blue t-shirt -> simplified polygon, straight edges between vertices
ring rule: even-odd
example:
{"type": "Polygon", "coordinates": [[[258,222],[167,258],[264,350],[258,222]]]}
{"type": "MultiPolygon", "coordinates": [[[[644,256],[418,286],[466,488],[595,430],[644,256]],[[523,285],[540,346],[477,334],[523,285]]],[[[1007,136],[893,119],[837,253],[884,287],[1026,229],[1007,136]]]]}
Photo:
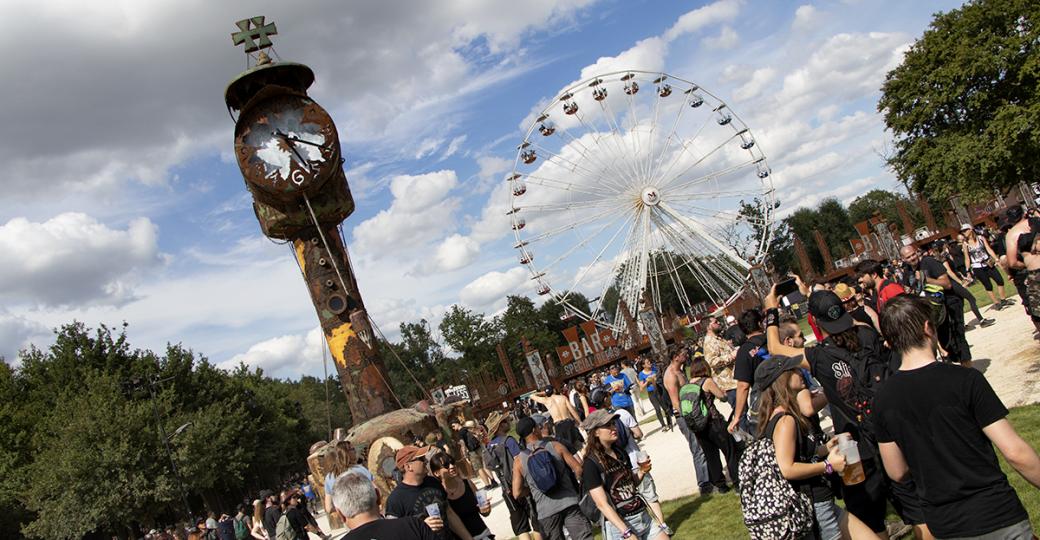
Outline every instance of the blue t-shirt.
{"type": "MultiPolygon", "coordinates": [[[[496,445],[503,444],[504,439],[505,446],[509,454],[510,459],[511,459],[520,454],[522,450],[517,441],[512,436],[500,436],[490,440],[491,444],[496,445]]],[[[510,469],[511,471],[512,464],[510,464],[510,469]]]]}
{"type": "Polygon", "coordinates": [[[616,381],[621,381],[623,390],[622,392],[618,392],[612,393],[611,400],[612,407],[629,407],[633,406],[633,402],[632,398],[627,392],[633,383],[622,373],[617,377],[610,375],[604,378],[604,384],[609,387],[616,381]]]}
{"type": "MultiPolygon", "coordinates": [[[[655,376],[659,373],[655,365],[651,368],[652,372],[648,374],[643,371],[639,371],[637,375],[640,381],[644,382],[651,376],[655,376]]],[[[654,392],[656,389],[655,385],[652,382],[651,384],[647,384],[646,389],[647,392],[654,392]]]]}

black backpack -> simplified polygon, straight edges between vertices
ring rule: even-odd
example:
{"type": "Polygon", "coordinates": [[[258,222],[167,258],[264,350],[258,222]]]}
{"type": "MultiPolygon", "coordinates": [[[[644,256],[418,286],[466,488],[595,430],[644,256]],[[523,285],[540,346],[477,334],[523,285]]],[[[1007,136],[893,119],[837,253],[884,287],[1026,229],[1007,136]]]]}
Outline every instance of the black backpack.
{"type": "Polygon", "coordinates": [[[463,435],[464,443],[468,451],[477,451],[481,446],[480,442],[474,434],[468,430],[464,430],[463,435]]]}

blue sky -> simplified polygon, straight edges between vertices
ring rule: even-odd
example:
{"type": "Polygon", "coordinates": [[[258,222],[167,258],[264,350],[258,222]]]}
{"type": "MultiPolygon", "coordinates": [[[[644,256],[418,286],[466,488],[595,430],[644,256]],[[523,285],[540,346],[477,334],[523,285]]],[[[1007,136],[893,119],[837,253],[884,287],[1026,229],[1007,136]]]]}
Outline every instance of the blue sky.
{"type": "MultiPolygon", "coordinates": [[[[285,377],[321,373],[321,344],[309,298],[288,249],[262,238],[232,154],[232,125],[222,102],[223,86],[244,67],[244,56],[229,43],[235,20],[263,13],[279,27],[274,46],[281,58],[310,64],[318,78],[310,93],[332,113],[339,129],[357,210],[343,225],[362,291],[374,321],[393,338],[399,323],[425,317],[435,323],[453,303],[490,314],[502,309],[507,293],[533,294],[535,283],[518,263],[504,209],[511,203],[504,177],[512,171],[517,146],[536,112],[570,83],[604,72],[629,69],[665,72],[698,83],[722,99],[746,122],[773,169],[772,181],[783,214],[831,195],[847,201],[872,188],[899,188],[878,157],[888,141],[875,108],[881,81],[935,13],[958,6],[951,2],[634,2],[578,0],[563,2],[378,2],[346,6],[331,1],[294,4],[275,2],[3,3],[0,31],[4,73],[19,73],[0,102],[0,144],[5,192],[0,208],[0,355],[16,363],[17,350],[31,343],[46,347],[54,327],[77,318],[90,325],[129,322],[132,343],[149,349],[180,342],[226,367],[242,361],[285,377]]],[[[560,283],[593,260],[578,255],[561,267],[560,283]]]]}

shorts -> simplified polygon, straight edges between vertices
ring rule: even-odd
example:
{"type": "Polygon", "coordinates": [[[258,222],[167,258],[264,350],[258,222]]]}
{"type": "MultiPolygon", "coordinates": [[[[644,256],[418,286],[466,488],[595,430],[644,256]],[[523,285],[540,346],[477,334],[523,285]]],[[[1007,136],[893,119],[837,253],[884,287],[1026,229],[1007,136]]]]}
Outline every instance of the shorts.
{"type": "Polygon", "coordinates": [[[1040,317],[1040,270],[1028,270],[1026,273],[1025,282],[1026,296],[1023,303],[1025,304],[1029,314],[1034,317],[1040,317]]]}
{"type": "Polygon", "coordinates": [[[887,512],[886,479],[884,471],[880,469],[876,459],[871,458],[862,461],[864,472],[866,478],[862,483],[850,486],[842,486],[846,509],[862,521],[875,532],[879,533],[886,530],[885,517],[887,512]]]}
{"type": "Polygon", "coordinates": [[[897,513],[905,523],[912,525],[919,525],[925,523],[924,511],[916,491],[916,487],[912,479],[905,482],[890,481],[890,494],[892,504],[897,513]]]}
{"type": "Polygon", "coordinates": [[[993,287],[991,280],[1001,287],[1004,287],[1004,281],[999,271],[996,267],[984,266],[982,267],[975,267],[971,268],[971,272],[974,277],[981,282],[986,291],[992,291],[993,287]]]}
{"type": "MultiPolygon", "coordinates": [[[[655,523],[651,517],[648,509],[645,509],[638,513],[628,516],[622,518],[634,534],[629,538],[633,540],[647,540],[654,539],[665,530],[661,524],[655,523]]],[[[616,527],[610,522],[604,518],[604,523],[602,528],[603,540],[621,540],[623,531],[618,531],[616,527]]]]}
{"type": "Polygon", "coordinates": [[[475,451],[468,451],[468,459],[470,464],[473,468],[473,473],[478,473],[484,466],[481,452],[479,449],[475,451]]]}
{"type": "Polygon", "coordinates": [[[640,496],[644,499],[646,503],[651,503],[658,502],[659,498],[656,491],[656,485],[650,473],[646,473],[643,477],[642,481],[638,484],[637,489],[640,496]]]}
{"type": "Polygon", "coordinates": [[[533,531],[532,523],[537,523],[537,518],[535,515],[533,506],[528,498],[514,499],[508,490],[507,484],[503,483],[503,499],[509,512],[511,527],[515,536],[533,531]]]}

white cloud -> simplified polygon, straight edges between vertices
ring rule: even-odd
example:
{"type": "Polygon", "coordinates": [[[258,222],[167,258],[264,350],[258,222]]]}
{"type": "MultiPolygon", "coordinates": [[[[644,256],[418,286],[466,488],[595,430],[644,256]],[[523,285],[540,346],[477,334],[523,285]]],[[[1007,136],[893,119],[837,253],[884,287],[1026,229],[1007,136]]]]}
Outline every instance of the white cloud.
{"type": "Polygon", "coordinates": [[[776,70],[769,67],[753,70],[750,78],[741,86],[734,91],[734,98],[740,101],[751,99],[759,95],[774,78],[776,74],[776,70]]]}
{"type": "Polygon", "coordinates": [[[353,231],[354,245],[357,252],[378,258],[399,250],[419,246],[436,238],[456,225],[453,217],[460,201],[448,196],[458,183],[456,173],[450,169],[419,175],[400,175],[393,178],[389,186],[394,199],[389,208],[381,211],[375,216],[359,224],[353,231]]]}
{"type": "Polygon", "coordinates": [[[434,253],[433,263],[429,268],[434,271],[450,271],[462,268],[473,262],[480,253],[480,245],[475,239],[457,234],[453,234],[442,241],[434,253]]]}
{"type": "Polygon", "coordinates": [[[452,139],[449,143],[447,147],[439,159],[440,162],[450,157],[456,153],[467,138],[467,135],[463,134],[452,139]]]}
{"type": "Polygon", "coordinates": [[[717,36],[702,38],[702,44],[709,49],[730,49],[738,45],[740,41],[738,34],[733,28],[727,25],[723,27],[717,36]]]}
{"type": "MultiPolygon", "coordinates": [[[[235,369],[241,362],[253,368],[260,368],[270,376],[285,378],[296,378],[302,373],[319,374],[323,372],[322,362],[324,345],[320,328],[316,327],[305,334],[289,334],[265,340],[253,345],[246,350],[217,365],[224,369],[235,369]]],[[[329,365],[330,371],[335,372],[334,366],[329,365]]]]}
{"type": "Polygon", "coordinates": [[[505,158],[487,155],[476,159],[479,169],[477,174],[478,180],[477,192],[484,193],[490,190],[495,184],[503,181],[502,175],[513,167],[513,161],[505,158]]]}
{"type": "Polygon", "coordinates": [[[111,228],[82,213],[64,213],[44,222],[32,222],[23,218],[15,218],[0,226],[0,253],[4,254],[0,262],[0,295],[5,301],[54,306],[87,303],[101,303],[116,304],[130,300],[134,295],[134,286],[142,271],[159,266],[162,262],[157,243],[158,229],[147,217],[132,220],[124,230],[111,228]]]}
{"type": "Polygon", "coordinates": [[[17,364],[20,351],[33,343],[41,347],[52,338],[52,334],[44,325],[21,316],[13,315],[0,306],[0,357],[10,364],[17,364]]]}
{"type": "Polygon", "coordinates": [[[792,25],[792,29],[796,31],[806,31],[812,29],[815,23],[818,18],[819,12],[814,6],[807,4],[798,7],[795,12],[795,16],[792,25]]]}
{"type": "Polygon", "coordinates": [[[533,288],[528,271],[520,267],[514,267],[504,272],[492,271],[477,278],[461,289],[459,296],[461,301],[469,307],[479,309],[503,303],[506,295],[516,292],[523,292],[533,288]]]}
{"type": "Polygon", "coordinates": [[[667,41],[672,41],[685,34],[694,33],[705,27],[722,22],[734,20],[739,14],[741,2],[737,0],[722,0],[691,11],[681,16],[662,36],[667,41]]]}

